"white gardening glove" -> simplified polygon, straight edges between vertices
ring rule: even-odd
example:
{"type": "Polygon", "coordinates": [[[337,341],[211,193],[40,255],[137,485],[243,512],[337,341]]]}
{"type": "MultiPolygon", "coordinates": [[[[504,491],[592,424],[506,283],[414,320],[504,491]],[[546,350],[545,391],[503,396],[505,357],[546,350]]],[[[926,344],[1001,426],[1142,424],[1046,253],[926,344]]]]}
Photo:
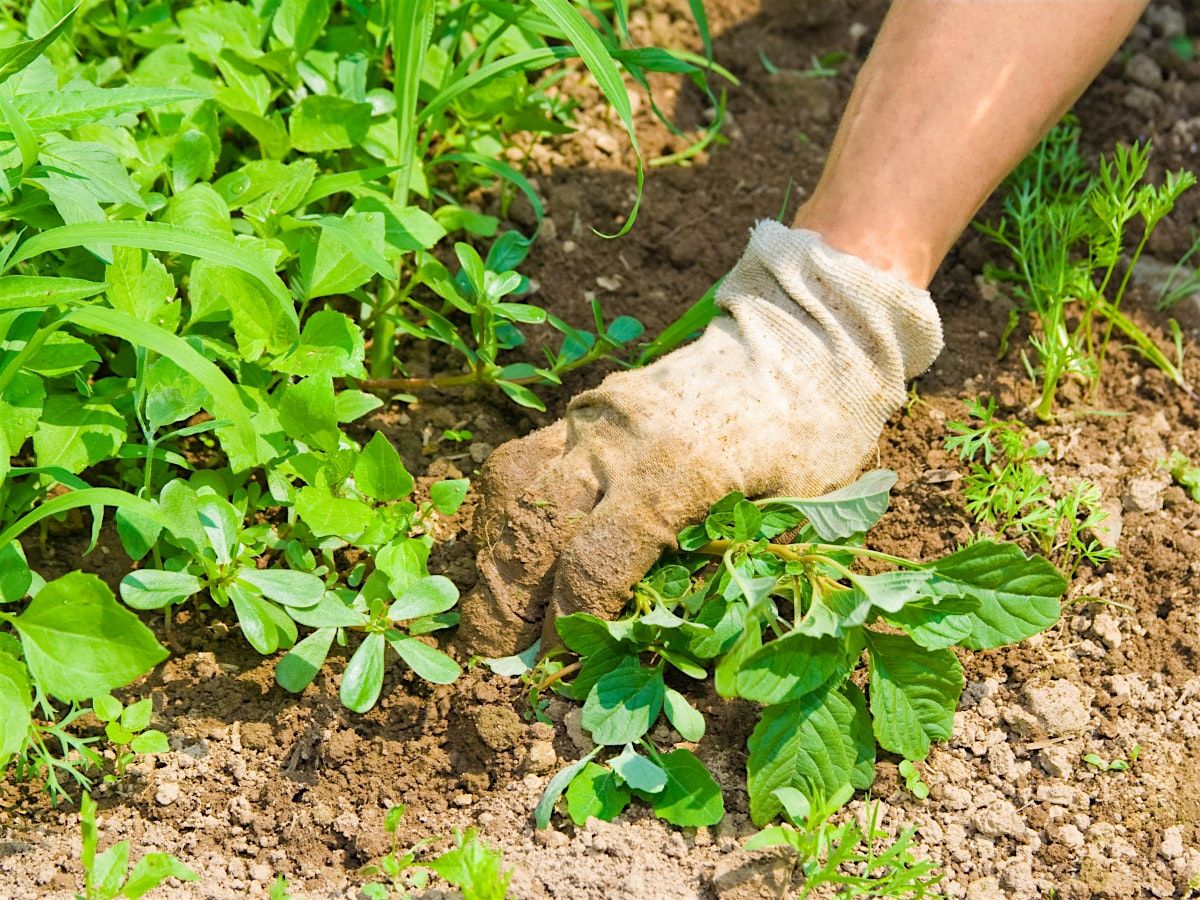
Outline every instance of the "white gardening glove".
{"type": "Polygon", "coordinates": [[[905,398],[905,380],[924,372],[942,348],[941,324],[929,294],[854,257],[828,247],[817,234],[764,220],[753,229],[747,250],[718,291],[718,304],[728,315],[716,318],[699,339],[646,368],[616,373],[572,401],[564,420],[496,449],[483,469],[475,529],[480,584],[464,599],[461,638],[470,651],[490,656],[508,655],[528,647],[545,627],[544,648],[557,643],[552,619],[578,610],[609,618],[620,611],[632,588],[682,528],[701,519],[711,504],[733,490],[753,496],[816,496],[851,480],[875,446],[884,423],[905,398]]]}

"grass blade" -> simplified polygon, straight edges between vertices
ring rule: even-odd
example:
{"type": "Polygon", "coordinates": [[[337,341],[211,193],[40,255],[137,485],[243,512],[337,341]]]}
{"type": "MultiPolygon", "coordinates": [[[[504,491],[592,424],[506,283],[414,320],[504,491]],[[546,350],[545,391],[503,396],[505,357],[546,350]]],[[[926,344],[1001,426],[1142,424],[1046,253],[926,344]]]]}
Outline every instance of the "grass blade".
{"type": "Polygon", "coordinates": [[[0,49],[0,85],[34,61],[65,31],[78,8],[78,4],[62,17],[46,34],[34,39],[19,42],[0,49]]]}

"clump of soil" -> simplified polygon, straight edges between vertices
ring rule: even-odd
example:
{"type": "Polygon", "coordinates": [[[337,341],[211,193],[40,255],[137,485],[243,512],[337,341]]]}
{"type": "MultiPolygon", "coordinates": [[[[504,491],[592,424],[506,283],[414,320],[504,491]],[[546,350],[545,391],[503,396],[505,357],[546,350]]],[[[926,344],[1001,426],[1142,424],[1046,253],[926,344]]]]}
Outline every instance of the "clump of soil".
{"type": "MultiPolygon", "coordinates": [[[[202,882],[169,890],[176,897],[260,897],[279,873],[299,897],[353,896],[363,881],[356,870],[390,848],[382,825],[387,807],[403,802],[402,844],[476,824],[514,868],[513,897],[751,898],[784,896],[794,875],[786,856],[741,851],[750,826],[743,785],[749,707],[705,695],[693,698],[709,718],[709,734],[698,751],[725,788],[729,816],[715,829],[672,829],[635,806],[617,822],[534,830],[530,811],[552,772],[586,750],[579,728],[528,723],[518,684],[475,668],[453,687],[432,687],[397,667],[389,674],[379,706],[363,717],[340,708],[336,690],[344,653],[297,699],[273,685],[273,667],[221,623],[183,616],[171,637],[176,655],[133,693],[155,698],[155,725],[171,735],[171,753],[137,763],[117,785],[99,787],[101,845],[128,838],[139,853],[169,850],[202,874],[202,882]]],[[[886,828],[917,825],[920,850],[944,867],[950,897],[1183,897],[1200,867],[1200,681],[1200,603],[1200,507],[1170,482],[1157,463],[1176,448],[1200,460],[1197,404],[1132,355],[1116,354],[1094,406],[1119,415],[1071,415],[1036,432],[1052,444],[1055,483],[1086,477],[1101,487],[1120,533],[1118,561],[1078,576],[1059,626],[1015,648],[963,656],[968,681],[952,742],[937,746],[922,770],[932,793],[923,803],[904,790],[893,760],[881,761],[874,796],[884,804],[886,828]],[[1106,760],[1137,757],[1127,771],[1102,771],[1083,760],[1091,752],[1106,760]]],[[[717,58],[743,79],[729,94],[728,144],[683,167],[653,172],[636,228],[620,241],[596,238],[630,207],[630,156],[593,87],[581,79],[571,88],[583,103],[583,129],[536,157],[550,221],[530,260],[541,303],[570,321],[587,321],[593,295],[613,314],[637,314],[653,332],[671,321],[737,259],[752,221],[777,213],[792,183],[789,214],[814,185],[841,108],[885,5],[838,0],[758,5],[747,0],[708,0],[717,58]],[[812,55],[841,49],[851,56],[836,79],[803,77],[812,55]],[[780,70],[769,75],[759,50],[780,70]]],[[[971,233],[958,243],[931,290],[945,319],[947,351],[918,385],[920,399],[896,416],[880,442],[880,462],[900,473],[893,507],[872,539],[880,549],[921,559],[945,552],[972,534],[956,476],[962,469],[942,448],[946,419],[962,417],[965,396],[995,395],[1007,414],[1020,415],[1033,396],[1017,352],[994,358],[1010,301],[977,278],[994,251],[971,233]]],[[[1169,44],[1181,31],[1200,32],[1200,12],[1177,1],[1154,4],[1129,42],[1077,108],[1089,151],[1109,150],[1115,140],[1155,139],[1155,171],[1194,165],[1200,133],[1200,63],[1180,59],[1169,44]]],[[[594,384],[604,372],[597,368],[573,376],[546,416],[519,410],[487,394],[433,395],[414,407],[383,410],[367,425],[393,437],[411,468],[431,475],[472,474],[495,446],[551,420],[575,390],[594,384]],[[443,428],[472,429],[474,442],[457,450],[437,439],[443,428]]],[[[51,806],[25,784],[0,785],[0,893],[13,898],[67,896],[80,886],[76,813],[51,806]]],[[[45,553],[31,546],[31,563],[50,573],[80,565],[116,582],[127,568],[114,539],[83,559],[83,532],[56,535],[45,553]]],[[[636,41],[698,46],[683,0],[652,0],[630,16],[636,41]]],[[[463,516],[441,538],[431,564],[469,590],[475,578],[463,516]]],[[[1189,246],[1200,206],[1195,190],[1162,227],[1150,250],[1170,263],[1189,246]]],[[[657,98],[687,128],[703,122],[704,103],[690,88],[660,77],[657,98]]],[[[638,115],[649,155],[681,149],[680,139],[656,123],[643,98],[638,115]]],[[[1133,318],[1167,347],[1166,322],[1147,296],[1134,296],[1133,318]]],[[[560,722],[570,707],[556,700],[549,711],[560,722]]],[[[1200,365],[1187,362],[1189,380],[1200,384],[1200,365]]]]}

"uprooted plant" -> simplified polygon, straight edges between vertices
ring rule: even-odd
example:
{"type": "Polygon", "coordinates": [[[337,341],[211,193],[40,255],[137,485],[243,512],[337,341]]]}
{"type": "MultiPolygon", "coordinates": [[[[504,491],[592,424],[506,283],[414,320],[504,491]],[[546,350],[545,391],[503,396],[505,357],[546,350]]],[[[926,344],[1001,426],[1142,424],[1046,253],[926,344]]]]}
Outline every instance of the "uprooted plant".
{"type": "MultiPolygon", "coordinates": [[[[525,676],[538,691],[550,688],[583,705],[582,724],[598,746],[553,778],[536,810],[537,825],[546,826],[562,793],[572,820],[613,819],[636,797],[663,819],[680,826],[713,825],[725,812],[717,782],[690,748],[704,736],[705,718],[685,697],[679,680],[711,678],[719,696],[745,698],[763,707],[750,741],[747,775],[751,819],[762,826],[778,816],[797,791],[814,804],[872,786],[877,746],[913,762],[927,758],[932,742],[950,739],[964,671],[952,647],[976,650],[1012,645],[1056,623],[1067,582],[1052,564],[1011,544],[981,541],[933,561],[916,562],[866,547],[863,539],[884,513],[895,474],[877,469],[850,486],[818,498],[771,498],[753,501],[732,493],[714,506],[704,522],[679,533],[679,551],[666,556],[637,588],[627,616],[610,623],[585,614],[567,615],[556,623],[565,648],[553,651],[525,676]],[[649,736],[662,714],[685,743],[668,750],[649,736]]],[[[516,660],[503,660],[499,669],[514,672],[516,660]]]]}

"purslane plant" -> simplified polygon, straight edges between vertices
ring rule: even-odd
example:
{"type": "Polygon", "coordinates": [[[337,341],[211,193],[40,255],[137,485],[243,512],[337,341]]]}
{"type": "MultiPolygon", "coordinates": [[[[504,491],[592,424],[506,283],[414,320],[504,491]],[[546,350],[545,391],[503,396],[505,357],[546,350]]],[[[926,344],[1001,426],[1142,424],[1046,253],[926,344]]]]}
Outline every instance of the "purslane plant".
{"type": "MultiPolygon", "coordinates": [[[[850,486],[817,499],[779,498],[751,501],[733,493],[714,506],[704,523],[681,532],[678,552],[663,560],[637,588],[629,615],[611,623],[579,613],[556,622],[564,645],[525,676],[539,689],[551,688],[583,705],[582,723],[598,747],[552,779],[535,814],[539,827],[548,824],[560,794],[572,819],[613,818],[636,796],[673,825],[711,825],[723,817],[722,792],[691,748],[704,735],[704,718],[679,689],[683,679],[711,679],[719,696],[744,698],[763,706],[750,740],[747,775],[751,819],[761,826],[780,815],[791,790],[815,801],[872,785],[877,745],[908,760],[924,760],[933,742],[949,739],[963,680],[963,669],[952,648],[987,649],[1022,641],[1057,622],[1066,582],[1052,564],[1011,544],[982,541],[930,562],[915,562],[863,546],[864,536],[885,512],[895,474],[877,469],[850,486]],[[668,750],[649,735],[662,715],[686,744],[668,750]]],[[[516,658],[494,664],[509,674],[523,668],[516,658]]]]}

